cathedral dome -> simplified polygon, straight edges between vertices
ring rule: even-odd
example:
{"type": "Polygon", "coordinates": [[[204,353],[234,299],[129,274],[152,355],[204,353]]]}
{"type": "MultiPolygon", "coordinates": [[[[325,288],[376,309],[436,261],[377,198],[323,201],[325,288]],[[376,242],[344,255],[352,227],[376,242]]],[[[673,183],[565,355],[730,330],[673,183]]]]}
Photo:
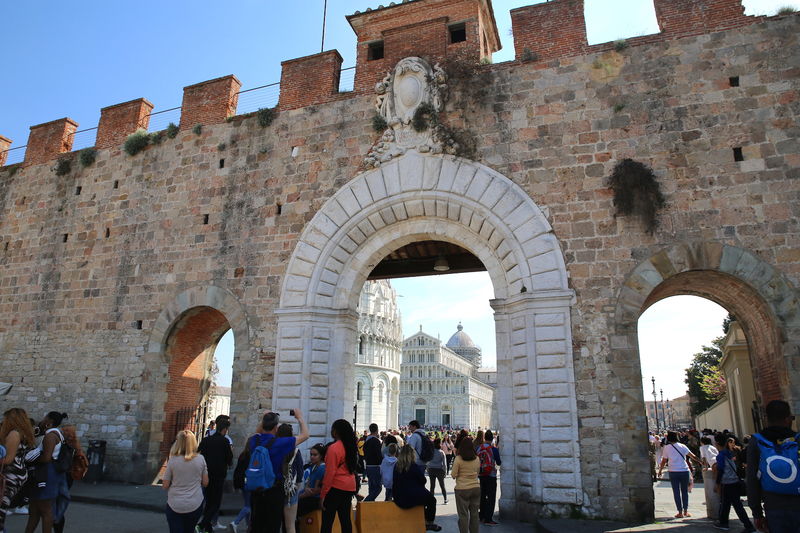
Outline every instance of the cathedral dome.
{"type": "Polygon", "coordinates": [[[477,347],[470,337],[463,330],[463,326],[459,323],[457,327],[457,332],[452,335],[448,341],[446,345],[449,348],[477,348],[477,347]]]}

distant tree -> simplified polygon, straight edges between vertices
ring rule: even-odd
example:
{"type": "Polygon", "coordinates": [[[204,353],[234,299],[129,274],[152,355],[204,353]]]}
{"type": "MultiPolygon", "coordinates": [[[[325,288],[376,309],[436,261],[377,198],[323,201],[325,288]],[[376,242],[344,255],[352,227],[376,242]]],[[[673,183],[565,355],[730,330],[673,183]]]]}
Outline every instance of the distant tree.
{"type": "Polygon", "coordinates": [[[733,315],[729,312],[725,319],[723,321],[722,325],[723,333],[726,334],[728,333],[730,326],[730,324],[736,320],[735,316],[733,315]]]}
{"type": "Polygon", "coordinates": [[[704,379],[719,374],[719,364],[722,357],[722,345],[724,338],[722,336],[713,340],[710,346],[706,345],[702,346],[701,351],[694,354],[690,366],[686,371],[686,382],[688,386],[688,390],[691,401],[691,409],[693,416],[701,413],[713,405],[718,399],[709,395],[703,387],[704,379]]]}
{"type": "Polygon", "coordinates": [[[716,401],[723,397],[727,391],[727,385],[726,380],[719,366],[717,365],[710,369],[710,373],[703,376],[700,386],[703,391],[709,399],[716,401]]]}

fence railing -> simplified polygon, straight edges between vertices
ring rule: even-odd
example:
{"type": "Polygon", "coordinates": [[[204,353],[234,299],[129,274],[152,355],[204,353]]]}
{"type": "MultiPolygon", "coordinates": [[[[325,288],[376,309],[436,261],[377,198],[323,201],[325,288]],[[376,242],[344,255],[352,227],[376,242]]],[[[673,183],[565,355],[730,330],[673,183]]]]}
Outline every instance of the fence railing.
{"type": "MultiPolygon", "coordinates": [[[[280,82],[269,84],[240,91],[237,107],[236,114],[240,115],[256,111],[263,108],[272,108],[278,105],[280,93],[280,82]]],[[[179,106],[150,113],[148,131],[153,132],[163,130],[171,123],[180,124],[181,107],[179,106]]],[[[75,151],[94,146],[96,141],[97,127],[79,130],[72,134],[72,150],[75,151]]],[[[341,69],[338,89],[341,93],[353,91],[356,66],[341,69]]],[[[8,148],[6,166],[23,162],[27,145],[8,148]]]]}

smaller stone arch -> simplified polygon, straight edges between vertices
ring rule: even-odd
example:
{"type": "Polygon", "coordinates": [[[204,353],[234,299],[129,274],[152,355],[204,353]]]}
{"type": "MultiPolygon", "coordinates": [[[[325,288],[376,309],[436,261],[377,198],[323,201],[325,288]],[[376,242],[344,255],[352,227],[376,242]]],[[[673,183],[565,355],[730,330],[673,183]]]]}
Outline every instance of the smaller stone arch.
{"type": "Polygon", "coordinates": [[[206,342],[211,353],[224,332],[231,328],[234,336],[234,381],[231,393],[233,406],[237,397],[242,395],[242,387],[237,383],[236,374],[244,370],[249,349],[249,331],[246,312],[235,296],[227,290],[214,286],[196,286],[183,291],[165,304],[151,329],[143,358],[145,371],[142,376],[142,385],[137,416],[140,431],[136,439],[136,450],[132,463],[134,482],[151,482],[159,470],[165,444],[168,438],[166,424],[171,423],[164,416],[165,404],[168,400],[172,369],[171,347],[182,327],[190,323],[189,328],[199,324],[208,329],[205,339],[197,342],[206,342]]]}

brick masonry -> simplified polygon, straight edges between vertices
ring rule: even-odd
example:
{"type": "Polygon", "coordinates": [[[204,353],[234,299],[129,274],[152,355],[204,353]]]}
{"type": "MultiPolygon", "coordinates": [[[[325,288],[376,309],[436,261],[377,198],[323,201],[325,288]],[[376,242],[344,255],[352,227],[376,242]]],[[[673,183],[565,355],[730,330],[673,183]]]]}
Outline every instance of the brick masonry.
{"type": "MultiPolygon", "coordinates": [[[[402,235],[431,235],[461,244],[483,259],[495,284],[498,345],[505,376],[498,389],[501,417],[515,422],[501,431],[515,440],[501,502],[504,515],[531,518],[542,512],[569,513],[575,507],[592,516],[647,520],[654,506],[642,433],[645,427],[636,335],[637,316],[652,302],[675,293],[701,294],[735,311],[752,343],[759,399],[783,396],[800,409],[798,287],[800,279],[800,147],[798,143],[798,15],[749,19],[733,13],[725,24],[696,23],[635,41],[618,52],[611,43],[534,61],[526,59],[474,68],[479,83],[454,82],[442,121],[471,131],[477,139],[476,163],[446,156],[407,156],[377,172],[362,172],[361,161],[378,136],[371,128],[375,99],[366,89],[309,106],[280,110],[271,126],[262,129],[253,116],[224,120],[235,108],[235,78],[215,80],[187,93],[181,133],[132,157],[113,147],[99,150],[96,163],[57,178],[51,169],[55,157],[64,157],[72,123],[66,119],[33,129],[26,166],[0,169],[0,375],[15,384],[5,403],[23,406],[36,418],[51,408],[67,411],[84,438],[108,439],[110,477],[142,481],[156,470],[163,439],[173,345],[196,307],[216,308],[234,330],[236,341],[232,403],[235,440],[240,444],[263,410],[300,394],[316,436],[324,436],[331,417],[345,404],[347,391],[333,385],[352,382],[352,366],[340,363],[355,338],[356,318],[349,299],[370,262],[402,235]],[[616,217],[606,180],[617,161],[630,157],[652,166],[668,201],[652,236],[635,217],[616,217]],[[537,216],[483,224],[508,204],[480,208],[477,186],[504,182],[537,216]],[[321,215],[342,210],[358,225],[330,243],[309,228],[331,232],[348,220],[325,222],[321,215]],[[513,232],[542,226],[547,248],[513,232]],[[440,171],[448,165],[475,171],[472,176],[451,179],[440,171]],[[399,187],[378,197],[376,176],[399,187]],[[296,284],[291,273],[317,272],[312,282],[296,284]],[[554,285],[536,287],[532,280],[549,271],[542,279],[554,285]],[[314,261],[314,242],[328,250],[314,261]],[[496,228],[497,237],[481,233],[482,227],[496,228]],[[204,124],[199,136],[190,130],[196,122],[204,124]],[[743,160],[736,162],[732,148],[741,148],[743,160]]],[[[359,58],[358,68],[377,76],[392,66],[372,67],[359,58]]],[[[540,9],[572,8],[575,0],[557,0],[540,9]]],[[[690,6],[716,6],[708,0],[690,6]]]]}

